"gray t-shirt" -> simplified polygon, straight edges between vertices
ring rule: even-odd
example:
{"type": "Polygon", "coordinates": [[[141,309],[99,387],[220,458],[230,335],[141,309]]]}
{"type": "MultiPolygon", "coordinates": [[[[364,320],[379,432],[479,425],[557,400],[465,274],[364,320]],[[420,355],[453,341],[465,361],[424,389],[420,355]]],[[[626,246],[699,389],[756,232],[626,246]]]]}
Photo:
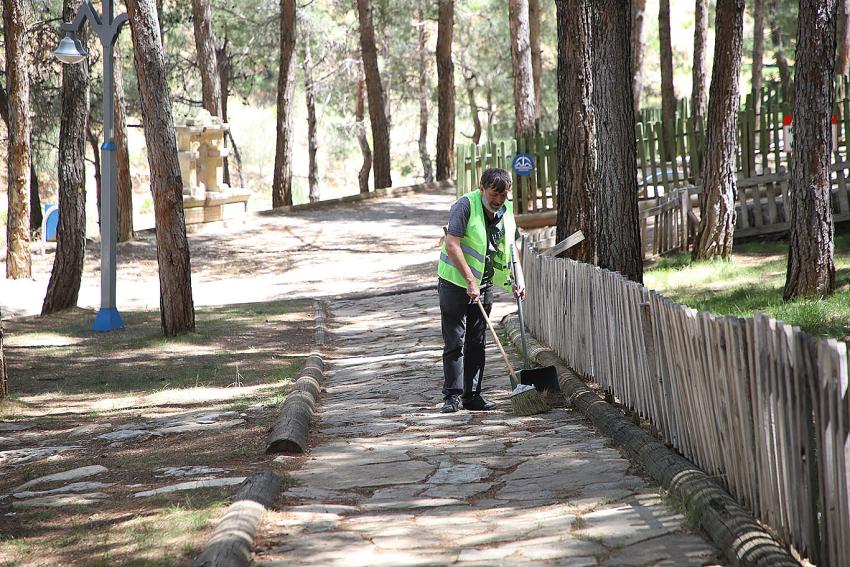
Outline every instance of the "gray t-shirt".
{"type": "MultiPolygon", "coordinates": [[[[504,234],[504,222],[503,218],[507,207],[503,205],[495,215],[493,220],[486,223],[487,238],[488,242],[481,287],[491,285],[494,272],[493,259],[504,234]]],[[[461,239],[465,234],[471,214],[471,207],[468,199],[463,198],[457,200],[450,210],[447,232],[461,239]]],[[[516,229],[515,240],[520,238],[519,231],[516,229]]]]}

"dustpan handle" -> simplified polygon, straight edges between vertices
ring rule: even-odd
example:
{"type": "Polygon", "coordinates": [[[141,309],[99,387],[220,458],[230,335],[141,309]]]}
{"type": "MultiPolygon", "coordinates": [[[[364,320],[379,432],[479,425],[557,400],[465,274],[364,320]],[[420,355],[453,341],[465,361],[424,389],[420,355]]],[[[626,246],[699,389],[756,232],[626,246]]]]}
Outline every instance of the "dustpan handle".
{"type": "MultiPolygon", "coordinates": [[[[525,325],[522,300],[518,297],[516,297],[522,346],[524,362],[524,367],[526,370],[530,369],[525,331],[525,325]]],[[[516,281],[516,255],[512,254],[511,267],[513,273],[513,277],[516,281]]]]}
{"type": "Polygon", "coordinates": [[[482,315],[493,336],[510,374],[512,388],[515,388],[519,383],[519,381],[505,351],[502,346],[498,336],[479,298],[476,302],[480,309],[482,315]]]}

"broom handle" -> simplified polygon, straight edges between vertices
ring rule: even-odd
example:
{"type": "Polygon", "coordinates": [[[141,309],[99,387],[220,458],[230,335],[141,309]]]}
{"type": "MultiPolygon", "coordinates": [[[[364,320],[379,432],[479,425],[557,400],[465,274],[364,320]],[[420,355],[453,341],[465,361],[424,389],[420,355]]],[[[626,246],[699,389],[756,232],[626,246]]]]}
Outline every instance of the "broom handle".
{"type": "Polygon", "coordinates": [[[481,311],[483,317],[493,336],[506,365],[510,373],[511,377],[512,388],[515,388],[519,383],[519,381],[505,351],[502,346],[498,336],[479,298],[476,301],[481,311]]]}

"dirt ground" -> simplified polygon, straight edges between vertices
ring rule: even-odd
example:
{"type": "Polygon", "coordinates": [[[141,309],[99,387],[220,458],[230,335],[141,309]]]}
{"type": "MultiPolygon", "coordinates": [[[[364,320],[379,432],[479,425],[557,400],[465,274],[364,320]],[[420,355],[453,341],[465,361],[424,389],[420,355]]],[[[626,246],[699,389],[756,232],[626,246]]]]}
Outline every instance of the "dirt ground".
{"type": "MultiPolygon", "coordinates": [[[[236,489],[234,485],[143,496],[136,494],[179,482],[237,478],[270,468],[282,474],[299,463],[297,458],[276,463],[264,453],[267,431],[292,380],[306,356],[316,348],[316,309],[338,296],[431,284],[441,226],[453,196],[443,190],[285,214],[253,215],[241,221],[193,228],[190,233],[197,332],[172,339],[163,339],[159,324],[157,267],[153,232],[141,232],[135,241],[119,245],[118,305],[127,329],[107,334],[93,334],[89,329],[99,302],[98,242],[89,243],[79,308],[48,317],[38,317],[53,260],[52,252],[34,255],[33,280],[0,281],[11,398],[0,405],[0,565],[188,565],[202,546],[236,489]],[[88,502],[73,495],[59,507],[21,508],[24,499],[10,495],[25,483],[48,474],[97,465],[108,471],[72,481],[97,483],[85,493],[106,495],[88,502]],[[219,470],[169,478],[164,467],[212,467],[219,470]],[[140,430],[147,433],[125,440],[110,436],[140,430]],[[175,420],[192,425],[186,430],[173,429],[175,420]]],[[[35,493],[64,487],[67,482],[47,482],[24,489],[35,493]]]]}

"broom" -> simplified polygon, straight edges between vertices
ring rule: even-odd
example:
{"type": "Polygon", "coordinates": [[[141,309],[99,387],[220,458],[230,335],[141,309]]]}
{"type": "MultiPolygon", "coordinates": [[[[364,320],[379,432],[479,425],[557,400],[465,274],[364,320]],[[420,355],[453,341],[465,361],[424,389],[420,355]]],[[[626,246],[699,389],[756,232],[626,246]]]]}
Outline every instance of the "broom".
{"type": "Polygon", "coordinates": [[[519,416],[527,416],[542,413],[549,411],[549,407],[547,401],[538,390],[532,386],[528,386],[520,384],[505,351],[502,346],[498,336],[479,298],[477,302],[483,317],[493,336],[510,374],[510,380],[512,389],[511,398],[512,414],[519,416]]]}

